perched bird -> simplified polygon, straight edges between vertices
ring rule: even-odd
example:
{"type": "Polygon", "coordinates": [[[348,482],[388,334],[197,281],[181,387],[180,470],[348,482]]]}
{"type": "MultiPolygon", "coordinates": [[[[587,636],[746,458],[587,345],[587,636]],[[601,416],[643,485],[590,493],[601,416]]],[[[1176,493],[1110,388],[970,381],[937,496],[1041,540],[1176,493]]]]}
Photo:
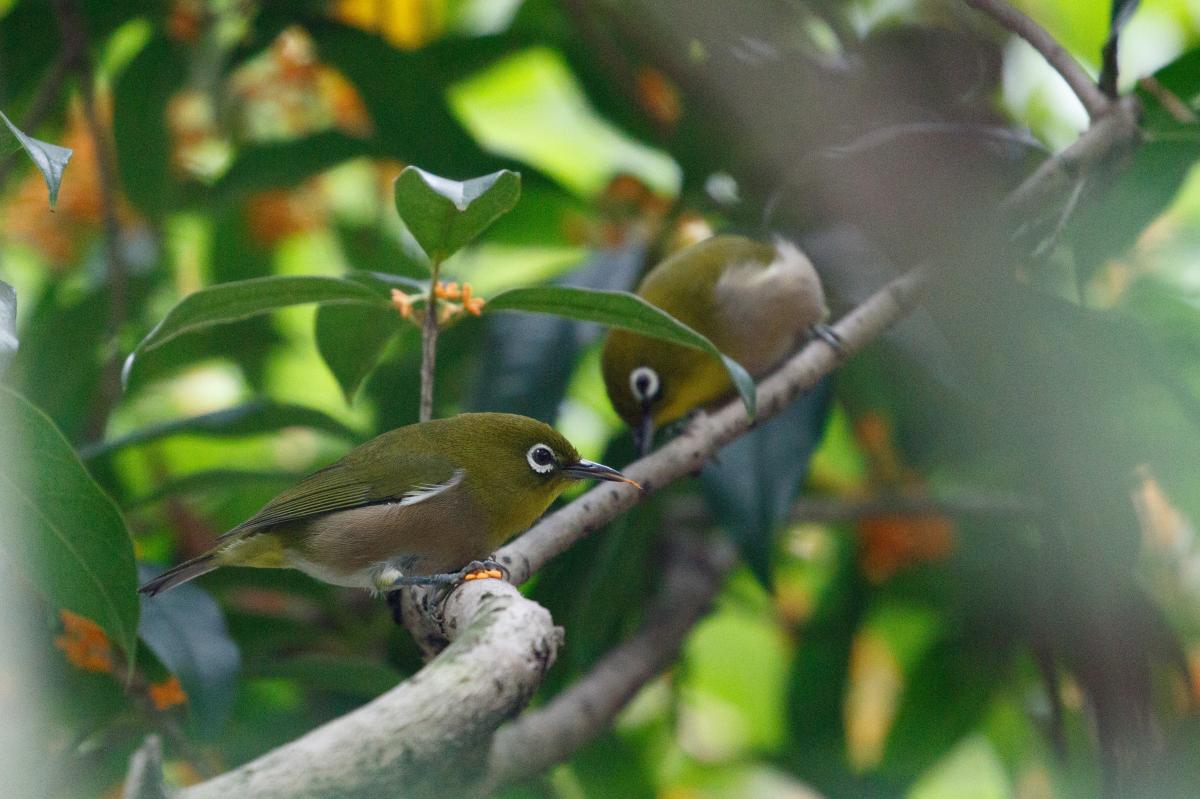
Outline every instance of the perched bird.
{"type": "MultiPolygon", "coordinates": [[[[837,335],[823,325],[829,314],[819,277],[808,258],[794,245],[780,238],[768,245],[737,235],[719,235],[700,241],[668,257],[645,276],[636,293],[710,339],[718,349],[740,363],[753,376],[763,375],[780,362],[806,337],[816,334],[840,350],[837,335]]],[[[608,333],[602,356],[602,370],[609,397],[620,416],[632,427],[640,452],[648,452],[655,427],[676,420],[694,409],[707,406],[732,395],[734,388],[721,362],[704,352],[617,329],[608,333]]]]}
{"type": "Polygon", "coordinates": [[[637,484],[612,468],[580,458],[574,447],[552,427],[528,417],[499,413],[472,413],[398,428],[372,439],[268,502],[257,514],[221,536],[212,549],[148,581],[138,591],[153,596],[224,565],[298,569],[328,583],[385,592],[404,585],[442,583],[482,576],[500,576],[495,563],[484,560],[509,538],[531,525],[571,482],[588,478],[637,484]]]}

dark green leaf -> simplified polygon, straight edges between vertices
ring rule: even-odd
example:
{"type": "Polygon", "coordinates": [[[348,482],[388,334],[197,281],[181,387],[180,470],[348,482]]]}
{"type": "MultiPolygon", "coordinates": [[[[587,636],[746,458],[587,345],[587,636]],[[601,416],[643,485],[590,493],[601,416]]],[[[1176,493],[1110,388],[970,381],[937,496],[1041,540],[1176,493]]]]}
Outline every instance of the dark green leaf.
{"type": "MultiPolygon", "coordinates": [[[[159,659],[179,680],[188,697],[188,707],[202,730],[210,734],[220,727],[233,706],[240,660],[238,647],[229,636],[221,609],[208,593],[194,584],[185,584],[157,597],[141,597],[141,616],[138,628],[139,635],[159,659]]],[[[156,576],[160,570],[141,567],[138,577],[144,581],[156,576]]]]}
{"type": "MultiPolygon", "coordinates": [[[[488,318],[484,348],[490,355],[482,362],[474,406],[479,409],[517,413],[544,420],[555,419],[569,380],[576,367],[579,354],[599,337],[601,330],[597,325],[554,316],[534,314],[507,314],[488,318]]],[[[564,277],[559,284],[586,288],[625,290],[634,286],[645,262],[645,245],[628,244],[620,248],[596,252],[587,263],[564,277]]]]}
{"type": "Polygon", "coordinates": [[[167,124],[167,104],[184,85],[188,75],[187,60],[180,47],[163,36],[151,40],[121,72],[113,89],[113,132],[119,175],[125,194],[140,211],[153,219],[160,218],[170,206],[174,185],[171,179],[171,149],[173,138],[167,124]]]}
{"type": "Polygon", "coordinates": [[[373,660],[320,654],[307,654],[261,664],[253,669],[253,676],[295,679],[308,689],[316,689],[345,694],[363,699],[371,699],[395,687],[403,678],[401,674],[391,667],[373,660]]]}
{"type": "Polygon", "coordinates": [[[16,293],[12,286],[0,280],[0,378],[4,374],[19,346],[16,331],[16,293]]]}
{"type": "Polygon", "coordinates": [[[132,542],[117,507],[90,476],[72,448],[46,415],[8,388],[0,387],[0,418],[4,425],[4,467],[0,472],[0,504],[5,522],[0,527],[0,540],[5,556],[23,576],[25,582],[43,594],[51,606],[83,615],[100,625],[133,664],[138,620],[137,583],[132,542]]]}
{"type": "Polygon", "coordinates": [[[395,308],[357,305],[323,305],[318,309],[315,320],[315,335],[319,352],[341,387],[347,403],[351,403],[363,381],[375,368],[389,343],[399,332],[400,320],[395,308]]]}
{"type": "Polygon", "coordinates": [[[771,590],[771,562],[775,549],[776,532],[787,518],[807,472],[810,457],[820,441],[829,409],[829,381],[824,382],[794,402],[778,415],[722,449],[714,461],[705,466],[701,474],[701,485],[707,501],[725,530],[734,540],[748,566],[765,588],[771,590]]]}
{"type": "Polygon", "coordinates": [[[514,172],[503,170],[484,176],[460,182],[440,177],[410,165],[397,178],[394,189],[395,204],[400,217],[431,260],[438,264],[473,240],[498,218],[515,206],[520,196],[520,176],[514,172]]]}
{"type": "Polygon", "coordinates": [[[553,315],[625,329],[643,335],[707,352],[722,361],[750,416],[754,416],[756,408],[756,391],[753,379],[737,362],[721,353],[708,339],[662,310],[631,293],[556,286],[511,289],[493,297],[484,308],[488,311],[523,311],[553,315]]]}
{"type": "Polygon", "coordinates": [[[357,433],[326,414],[304,406],[276,404],[261,399],[228,409],[148,426],[120,437],[85,448],[80,454],[87,460],[108,457],[125,448],[144,444],[175,435],[190,434],[225,437],[244,436],[276,431],[291,427],[303,427],[321,431],[352,441],[360,438],[357,433]]]}
{"type": "Polygon", "coordinates": [[[296,472],[223,469],[216,469],[196,472],[163,482],[155,487],[153,491],[123,503],[128,509],[149,505],[171,496],[202,493],[217,490],[231,490],[253,485],[266,485],[281,490],[297,482],[305,476],[296,472]]]}
{"type": "Polygon", "coordinates": [[[136,357],[161,345],[182,334],[210,326],[248,318],[289,306],[314,303],[351,303],[389,307],[385,297],[354,281],[331,277],[311,276],[272,276],[221,284],[195,292],[182,299],[141,342],[127,360],[124,369],[126,380],[136,357]]]}
{"type": "MultiPolygon", "coordinates": [[[[26,135],[11,122],[6,115],[0,112],[0,120],[32,160],[45,179],[49,193],[49,204],[52,209],[55,204],[61,183],[63,172],[73,152],[70,148],[44,142],[26,135]]],[[[0,134],[0,143],[7,137],[0,134]]],[[[0,147],[0,153],[7,148],[0,147]]]]}

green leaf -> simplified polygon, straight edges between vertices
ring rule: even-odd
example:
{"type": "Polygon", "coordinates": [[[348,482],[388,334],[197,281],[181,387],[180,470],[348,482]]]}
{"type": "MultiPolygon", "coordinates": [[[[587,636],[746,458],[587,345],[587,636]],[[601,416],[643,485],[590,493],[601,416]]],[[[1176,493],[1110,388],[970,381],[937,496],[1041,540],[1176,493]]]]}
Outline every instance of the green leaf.
{"type": "Polygon", "coordinates": [[[399,333],[399,316],[393,308],[355,305],[323,305],[318,309],[315,320],[315,335],[319,352],[342,389],[346,402],[351,403],[362,383],[376,367],[389,343],[399,333]]]}
{"type": "Polygon", "coordinates": [[[493,297],[485,306],[486,311],[522,311],[555,315],[615,327],[706,352],[721,360],[751,417],[756,413],[756,391],[754,381],[741,365],[721,353],[711,341],[669,314],[632,293],[557,286],[542,286],[511,289],[493,297]]]}
{"type": "MultiPolygon", "coordinates": [[[[25,134],[10,121],[7,116],[0,112],[0,119],[32,160],[45,179],[49,193],[49,204],[52,209],[55,205],[61,183],[63,172],[73,153],[71,149],[38,140],[25,134]]],[[[0,137],[1,142],[5,137],[0,137]]]]}
{"type": "Polygon", "coordinates": [[[139,344],[126,361],[123,377],[126,381],[137,356],[154,349],[187,332],[267,313],[288,306],[315,303],[351,303],[389,307],[386,298],[357,282],[340,278],[316,276],[270,276],[216,285],[190,294],[169,311],[167,315],[139,344]]]}
{"type": "Polygon", "coordinates": [[[0,377],[2,377],[17,350],[19,345],[16,333],[16,293],[12,286],[0,280],[0,377]]]}
{"type": "MultiPolygon", "coordinates": [[[[188,697],[188,707],[204,732],[215,732],[229,715],[235,698],[240,660],[239,649],[229,635],[222,611],[212,596],[195,584],[185,584],[165,594],[141,598],[141,616],[137,633],[158,658],[179,680],[188,697]]],[[[142,566],[140,579],[148,580],[160,572],[142,566]]]]}
{"type": "Polygon", "coordinates": [[[0,418],[4,425],[4,467],[0,472],[0,510],[5,521],[0,527],[0,546],[5,560],[13,565],[25,583],[40,592],[51,606],[85,616],[101,626],[133,665],[139,612],[136,592],[137,582],[132,541],[116,506],[91,477],[70,445],[45,414],[8,388],[0,387],[0,418]]]}
{"type": "Polygon", "coordinates": [[[233,408],[148,426],[123,436],[85,448],[79,454],[88,461],[111,456],[123,449],[156,441],[173,435],[192,434],[225,437],[245,436],[275,431],[291,427],[303,427],[321,431],[352,441],[361,438],[356,432],[324,413],[304,406],[280,404],[257,400],[233,408]]]}
{"type": "Polygon", "coordinates": [[[294,679],[309,689],[325,690],[363,699],[371,699],[395,687],[404,678],[399,672],[387,665],[371,659],[314,653],[295,656],[282,660],[274,660],[262,663],[253,669],[253,676],[294,679]]]}
{"type": "Polygon", "coordinates": [[[298,139],[251,144],[242,147],[228,170],[214,186],[214,190],[218,195],[246,193],[270,189],[294,187],[314,176],[350,159],[372,155],[372,148],[368,142],[337,131],[323,131],[298,139]]]}
{"type": "Polygon", "coordinates": [[[772,586],[771,565],[776,548],[776,532],[786,520],[807,473],[810,458],[820,442],[829,410],[829,384],[824,382],[791,404],[781,413],[724,448],[701,472],[701,487],[707,501],[726,533],[732,538],[752,573],[769,592],[772,586]]]}
{"type": "Polygon", "coordinates": [[[131,509],[150,505],[170,496],[200,494],[213,491],[230,492],[251,486],[264,485],[272,488],[274,493],[299,482],[306,474],[283,470],[264,471],[260,470],[214,469],[195,472],[160,482],[152,491],[122,502],[124,507],[131,509]]]}
{"type": "Polygon", "coordinates": [[[396,208],[401,218],[432,262],[439,263],[473,240],[498,218],[514,207],[520,197],[520,175],[507,170],[460,182],[440,177],[411,166],[406,168],[396,180],[394,190],[396,208]]]}

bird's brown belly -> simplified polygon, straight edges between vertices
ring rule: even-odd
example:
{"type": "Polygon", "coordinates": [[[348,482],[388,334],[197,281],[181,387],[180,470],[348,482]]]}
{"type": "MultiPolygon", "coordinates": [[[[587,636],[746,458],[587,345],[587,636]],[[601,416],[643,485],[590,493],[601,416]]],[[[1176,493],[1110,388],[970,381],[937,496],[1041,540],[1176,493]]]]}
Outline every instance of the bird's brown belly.
{"type": "Polygon", "coordinates": [[[296,537],[297,544],[289,548],[298,568],[313,573],[318,569],[322,571],[321,578],[335,583],[358,585],[363,572],[380,563],[391,562],[401,565],[403,573],[422,575],[455,571],[475,559],[490,556],[484,515],[454,490],[414,504],[403,505],[398,502],[381,503],[325,515],[304,522],[296,537]]]}

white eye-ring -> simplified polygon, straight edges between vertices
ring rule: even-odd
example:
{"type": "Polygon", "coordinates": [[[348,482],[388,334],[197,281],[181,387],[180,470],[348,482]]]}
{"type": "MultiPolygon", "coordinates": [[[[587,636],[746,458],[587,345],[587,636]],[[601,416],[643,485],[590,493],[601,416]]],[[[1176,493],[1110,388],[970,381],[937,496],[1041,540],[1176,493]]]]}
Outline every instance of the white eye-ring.
{"type": "Polygon", "coordinates": [[[654,399],[658,394],[660,387],[660,380],[656,371],[646,366],[639,366],[630,372],[630,387],[634,397],[640,401],[644,402],[654,399]]]}
{"type": "Polygon", "coordinates": [[[532,469],[537,473],[544,474],[551,472],[555,467],[556,462],[553,450],[545,444],[539,443],[531,447],[527,453],[527,461],[532,469]]]}

